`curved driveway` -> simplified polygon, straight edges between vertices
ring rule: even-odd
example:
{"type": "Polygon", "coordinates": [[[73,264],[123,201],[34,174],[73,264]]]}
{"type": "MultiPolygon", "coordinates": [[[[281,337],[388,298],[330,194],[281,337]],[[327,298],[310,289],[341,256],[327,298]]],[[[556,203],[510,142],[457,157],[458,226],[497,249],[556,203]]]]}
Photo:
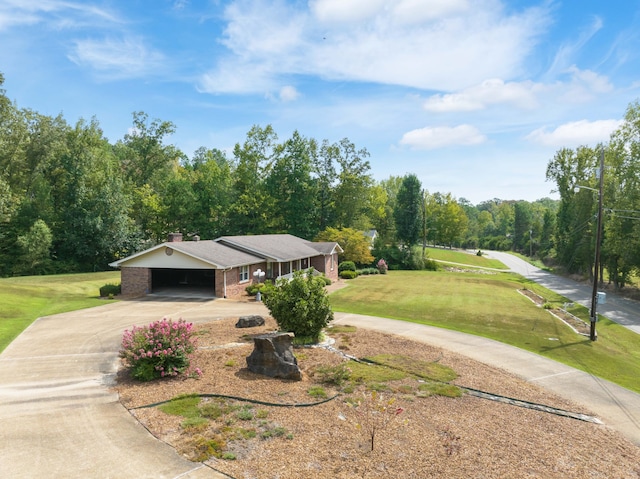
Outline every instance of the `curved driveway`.
{"type": "MultiPolygon", "coordinates": [[[[204,465],[187,461],[165,444],[157,440],[133,418],[118,401],[117,394],[111,389],[118,366],[118,351],[122,332],[134,324],[141,325],[166,317],[197,323],[244,314],[268,314],[263,303],[150,297],[143,300],[108,303],[103,306],[38,319],[0,354],[0,470],[4,478],[180,478],[197,479],[225,477],[204,465]]],[[[433,344],[508,370],[585,406],[640,446],[640,395],[566,366],[525,351],[479,337],[398,321],[337,313],[336,321],[385,331],[433,344]]],[[[530,270],[525,276],[540,274],[530,270]]]]}
{"type": "Polygon", "coordinates": [[[93,308],[38,319],[3,351],[0,357],[0,475],[5,478],[112,478],[116,479],[165,478],[182,478],[197,479],[226,477],[199,463],[190,462],[176,453],[174,449],[157,440],[138,423],[118,401],[118,395],[111,389],[118,366],[118,353],[122,332],[134,324],[141,325],[166,317],[174,319],[183,318],[194,323],[243,314],[266,314],[266,309],[261,303],[224,300],[207,301],[195,300],[163,300],[157,298],[138,301],[124,301],[93,308]]]}
{"type": "MultiPolygon", "coordinates": [[[[490,251],[485,254],[500,261],[513,271],[567,298],[588,308],[591,308],[592,286],[546,272],[509,253],[490,251]]],[[[640,334],[640,303],[607,292],[607,302],[603,305],[598,305],[596,312],[640,334]]]]}

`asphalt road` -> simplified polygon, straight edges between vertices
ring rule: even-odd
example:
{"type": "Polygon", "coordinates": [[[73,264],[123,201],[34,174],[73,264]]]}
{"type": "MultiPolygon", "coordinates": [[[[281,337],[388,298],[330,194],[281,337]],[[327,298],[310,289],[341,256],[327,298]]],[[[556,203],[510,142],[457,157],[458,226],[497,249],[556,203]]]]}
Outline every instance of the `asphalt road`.
{"type": "MultiPolygon", "coordinates": [[[[521,275],[567,298],[588,308],[591,308],[592,286],[588,284],[579,283],[570,279],[555,275],[540,269],[508,253],[503,252],[489,251],[486,256],[499,260],[512,271],[521,275]]],[[[606,304],[597,306],[597,313],[628,328],[636,333],[640,333],[640,303],[611,293],[607,292],[606,304]]]]}

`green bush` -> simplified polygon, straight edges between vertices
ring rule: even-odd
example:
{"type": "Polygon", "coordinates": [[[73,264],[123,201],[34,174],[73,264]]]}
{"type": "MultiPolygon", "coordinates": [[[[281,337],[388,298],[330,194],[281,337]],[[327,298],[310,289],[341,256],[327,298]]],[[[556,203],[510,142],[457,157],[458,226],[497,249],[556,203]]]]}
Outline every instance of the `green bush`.
{"type": "Polygon", "coordinates": [[[323,275],[318,276],[318,278],[322,279],[324,282],[326,286],[328,286],[332,284],[332,280],[323,274],[323,275]]]}
{"type": "Polygon", "coordinates": [[[307,272],[299,271],[294,272],[291,280],[279,280],[277,284],[264,298],[264,302],[273,317],[282,331],[293,332],[297,338],[312,338],[315,342],[319,339],[322,329],[327,326],[329,322],[333,320],[333,315],[325,289],[325,283],[319,276],[313,276],[312,269],[307,272]]]}
{"type": "Polygon", "coordinates": [[[117,295],[121,293],[121,285],[119,284],[105,284],[104,286],[100,287],[99,291],[100,295],[100,297],[108,297],[111,295],[117,295]]]}
{"type": "Polygon", "coordinates": [[[339,276],[343,279],[353,279],[357,277],[358,275],[356,271],[346,270],[341,272],[340,271],[339,276]]]}
{"type": "Polygon", "coordinates": [[[358,275],[371,275],[380,274],[380,271],[376,268],[370,267],[372,268],[367,268],[361,269],[356,271],[358,275]]]}
{"type": "Polygon", "coordinates": [[[355,272],[356,270],[356,266],[354,262],[352,261],[345,261],[341,263],[340,263],[338,268],[338,272],[340,273],[344,271],[351,271],[355,272]]]}
{"type": "Polygon", "coordinates": [[[249,296],[254,296],[264,287],[264,283],[255,283],[248,285],[245,289],[245,290],[249,296]]]}

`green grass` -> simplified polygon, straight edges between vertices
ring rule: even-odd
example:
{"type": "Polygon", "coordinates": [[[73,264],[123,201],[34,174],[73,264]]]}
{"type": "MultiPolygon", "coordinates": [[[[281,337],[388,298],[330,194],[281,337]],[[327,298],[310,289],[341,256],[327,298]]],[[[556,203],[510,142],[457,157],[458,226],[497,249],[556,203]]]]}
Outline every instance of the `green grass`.
{"type": "Polygon", "coordinates": [[[454,263],[466,265],[472,267],[477,267],[499,269],[508,269],[503,263],[498,260],[488,258],[484,256],[478,256],[474,253],[469,253],[458,250],[453,250],[441,248],[427,248],[427,254],[428,258],[442,262],[454,263]]]}
{"type": "MultiPolygon", "coordinates": [[[[390,271],[388,275],[373,276],[351,280],[350,287],[331,293],[330,298],[334,311],[338,311],[397,319],[450,329],[490,338],[525,349],[616,383],[633,391],[640,392],[640,337],[628,329],[602,318],[598,323],[598,341],[594,342],[576,333],[545,310],[536,306],[516,290],[526,287],[544,297],[547,302],[562,304],[566,299],[520,276],[510,273],[484,274],[417,271],[390,271]]],[[[581,307],[580,315],[588,318],[588,311],[581,307]]]]}
{"type": "Polygon", "coordinates": [[[105,300],[99,299],[99,288],[105,284],[119,282],[120,273],[116,271],[98,273],[0,278],[0,352],[4,350],[17,336],[37,318],[50,315],[92,307],[105,304],[105,300]]]}
{"type": "Polygon", "coordinates": [[[167,414],[181,416],[187,418],[199,418],[201,414],[200,410],[198,406],[202,400],[197,394],[188,394],[186,395],[180,395],[170,400],[170,401],[159,406],[160,410],[167,414]]]}

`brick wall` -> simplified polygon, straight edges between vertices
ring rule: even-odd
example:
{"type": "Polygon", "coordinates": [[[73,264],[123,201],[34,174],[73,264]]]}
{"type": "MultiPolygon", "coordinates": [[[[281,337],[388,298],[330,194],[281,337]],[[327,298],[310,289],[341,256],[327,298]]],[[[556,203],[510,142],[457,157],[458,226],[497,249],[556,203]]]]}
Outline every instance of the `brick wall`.
{"type": "Polygon", "coordinates": [[[318,271],[324,273],[326,277],[335,282],[338,278],[338,257],[337,253],[330,256],[318,256],[311,258],[311,266],[318,271]],[[333,270],[332,267],[332,258],[333,260],[333,270]]]}
{"type": "Polygon", "coordinates": [[[121,289],[122,295],[129,296],[137,296],[144,295],[151,292],[152,280],[151,271],[149,268],[127,267],[122,267],[121,272],[121,289]]]}

